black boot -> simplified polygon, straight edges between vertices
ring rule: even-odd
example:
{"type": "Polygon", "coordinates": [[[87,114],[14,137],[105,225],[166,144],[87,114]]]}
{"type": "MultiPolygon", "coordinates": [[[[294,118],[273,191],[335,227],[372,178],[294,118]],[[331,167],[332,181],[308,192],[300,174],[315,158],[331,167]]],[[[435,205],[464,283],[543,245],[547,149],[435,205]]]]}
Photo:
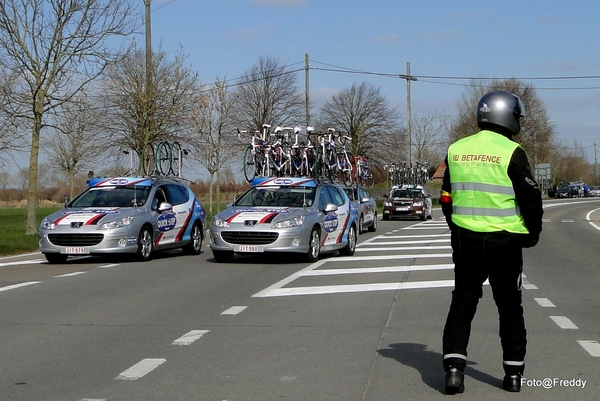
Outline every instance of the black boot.
{"type": "Polygon", "coordinates": [[[521,374],[507,374],[504,376],[503,383],[503,389],[510,392],[520,392],[521,388],[521,378],[522,378],[521,374]]]}
{"type": "Polygon", "coordinates": [[[446,372],[445,377],[445,385],[446,393],[453,395],[459,393],[464,393],[464,372],[457,368],[453,367],[446,372]]]}

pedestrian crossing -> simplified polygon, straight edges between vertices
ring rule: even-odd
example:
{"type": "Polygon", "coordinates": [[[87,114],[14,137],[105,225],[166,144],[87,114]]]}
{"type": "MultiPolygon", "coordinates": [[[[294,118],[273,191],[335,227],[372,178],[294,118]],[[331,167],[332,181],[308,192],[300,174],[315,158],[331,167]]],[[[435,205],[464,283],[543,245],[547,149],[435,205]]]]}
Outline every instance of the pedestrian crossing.
{"type": "Polygon", "coordinates": [[[319,261],[275,284],[253,295],[253,297],[278,297],[291,296],[403,290],[454,287],[452,256],[449,229],[444,218],[422,222],[390,231],[373,237],[358,244],[354,256],[346,257],[337,256],[331,257],[324,256],[319,261]],[[326,278],[326,284],[314,285],[313,277],[326,278]],[[358,277],[363,277],[365,282],[360,284],[358,277]],[[378,282],[372,281],[375,276],[378,282]]]}

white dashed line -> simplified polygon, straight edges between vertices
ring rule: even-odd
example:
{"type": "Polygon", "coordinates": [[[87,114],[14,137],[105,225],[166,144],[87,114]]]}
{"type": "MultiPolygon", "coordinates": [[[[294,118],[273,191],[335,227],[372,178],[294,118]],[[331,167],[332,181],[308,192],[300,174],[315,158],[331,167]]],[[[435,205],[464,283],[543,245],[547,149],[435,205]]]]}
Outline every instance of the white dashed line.
{"type": "Polygon", "coordinates": [[[534,298],[534,299],[540,306],[545,307],[555,307],[555,306],[549,299],[545,298],[534,298]]]}
{"type": "Polygon", "coordinates": [[[189,345],[193,343],[195,341],[199,339],[205,334],[209,332],[209,330],[192,330],[181,337],[174,341],[173,341],[172,345],[189,345]]]}
{"type": "Polygon", "coordinates": [[[40,281],[35,281],[31,282],[25,282],[17,284],[7,286],[3,287],[0,287],[0,292],[6,291],[10,290],[27,286],[40,283],[40,281]]]}
{"type": "Polygon", "coordinates": [[[578,342],[591,356],[596,357],[600,357],[600,344],[596,341],[582,340],[578,340],[578,342]]]}
{"type": "Polygon", "coordinates": [[[139,362],[135,365],[118,375],[114,380],[136,380],[142,377],[151,372],[165,362],[167,360],[163,358],[147,358],[139,362]]]}
{"type": "Polygon", "coordinates": [[[550,317],[557,325],[563,329],[578,329],[578,328],[571,320],[564,316],[550,316],[550,317]]]}
{"type": "Polygon", "coordinates": [[[98,266],[98,268],[110,268],[115,267],[121,265],[119,264],[108,264],[106,265],[98,266]]]}
{"type": "Polygon", "coordinates": [[[61,275],[54,276],[54,278],[58,278],[71,277],[87,273],[85,272],[75,272],[71,273],[68,273],[61,275]]]}
{"type": "Polygon", "coordinates": [[[247,306],[234,306],[230,308],[221,313],[221,315],[236,315],[238,314],[247,308],[247,306]]]}

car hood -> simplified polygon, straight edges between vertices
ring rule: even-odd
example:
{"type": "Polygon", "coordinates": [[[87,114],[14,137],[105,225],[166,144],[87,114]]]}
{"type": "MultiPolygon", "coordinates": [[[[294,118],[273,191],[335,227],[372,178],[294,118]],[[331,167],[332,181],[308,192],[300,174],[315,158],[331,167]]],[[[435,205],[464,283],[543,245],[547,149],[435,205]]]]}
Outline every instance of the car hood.
{"type": "Polygon", "coordinates": [[[219,218],[223,219],[230,223],[244,223],[247,221],[251,221],[256,222],[253,224],[268,224],[292,218],[301,215],[309,214],[311,209],[282,207],[230,207],[218,214],[219,218]]]}
{"type": "Polygon", "coordinates": [[[91,207],[89,208],[76,208],[62,209],[46,217],[50,221],[59,226],[64,225],[71,225],[71,223],[81,223],[84,225],[95,225],[120,218],[136,215],[140,213],[140,209],[130,207],[126,208],[101,208],[91,207]]]}

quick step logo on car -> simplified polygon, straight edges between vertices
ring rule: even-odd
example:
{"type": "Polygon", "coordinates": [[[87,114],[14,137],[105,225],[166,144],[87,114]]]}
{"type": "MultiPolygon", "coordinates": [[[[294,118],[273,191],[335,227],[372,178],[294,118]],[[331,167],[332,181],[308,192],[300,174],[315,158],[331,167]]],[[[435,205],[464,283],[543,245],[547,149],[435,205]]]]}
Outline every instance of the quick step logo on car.
{"type": "Polygon", "coordinates": [[[157,226],[158,230],[163,232],[168,231],[169,231],[175,228],[177,220],[175,215],[171,213],[167,214],[164,214],[158,217],[157,222],[157,226]]]}

